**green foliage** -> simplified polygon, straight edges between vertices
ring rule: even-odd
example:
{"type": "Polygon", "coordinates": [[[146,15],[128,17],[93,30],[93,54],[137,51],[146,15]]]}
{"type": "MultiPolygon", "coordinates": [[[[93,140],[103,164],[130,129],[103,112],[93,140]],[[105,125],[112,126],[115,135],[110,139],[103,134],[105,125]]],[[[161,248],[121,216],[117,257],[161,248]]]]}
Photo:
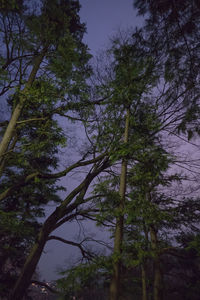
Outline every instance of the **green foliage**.
{"type": "Polygon", "coordinates": [[[140,101],[141,95],[154,86],[155,81],[156,77],[154,73],[155,64],[152,58],[144,50],[143,53],[139,52],[139,48],[137,43],[137,39],[134,35],[131,41],[126,43],[123,45],[118,45],[120,44],[118,40],[114,41],[112,49],[115,61],[114,64],[115,79],[113,83],[114,94],[113,98],[116,103],[125,105],[125,107],[133,105],[137,105],[138,101],[140,101]]]}
{"type": "MultiPolygon", "coordinates": [[[[1,177],[0,190],[1,196],[8,188],[12,191],[0,204],[1,219],[0,224],[0,242],[1,248],[0,255],[2,263],[1,268],[1,278],[7,287],[5,291],[5,295],[13,285],[14,281],[19,274],[19,270],[23,266],[25,258],[34,242],[41,226],[40,221],[45,215],[45,208],[48,203],[61,203],[59,192],[65,190],[56,179],[42,179],[36,176],[31,180],[27,180],[28,176],[35,173],[50,173],[59,167],[59,152],[61,147],[66,147],[66,136],[58,121],[57,115],[68,112],[70,105],[80,101],[80,96],[83,92],[86,100],[87,86],[85,82],[90,73],[90,68],[86,65],[90,57],[87,52],[87,48],[82,42],[82,38],[85,31],[85,25],[81,23],[78,13],[80,8],[78,1],[58,0],[48,1],[38,1],[36,11],[32,2],[26,1],[27,7],[23,6],[23,1],[13,1],[7,1],[4,7],[0,10],[1,16],[0,21],[1,25],[0,36],[3,43],[0,53],[1,70],[0,79],[1,94],[7,101],[7,108],[13,111],[22,98],[25,99],[23,110],[18,120],[9,146],[9,150],[4,157],[3,168],[3,176],[1,177]],[[36,79],[23,90],[30,78],[30,73],[36,65],[37,59],[43,50],[45,54],[44,58],[37,70],[36,79]],[[6,271],[4,265],[8,260],[15,270],[13,274],[10,270],[6,271]]],[[[7,121],[2,126],[1,135],[5,132],[7,121]]],[[[73,110],[79,112],[81,108],[77,105],[73,110]]]]}
{"type": "Polygon", "coordinates": [[[3,12],[13,12],[17,13],[21,11],[23,7],[23,4],[24,0],[0,0],[0,11],[3,12]]]}
{"type": "Polygon", "coordinates": [[[199,257],[200,255],[200,234],[198,234],[194,236],[193,239],[194,240],[191,240],[188,244],[188,245],[186,249],[190,251],[191,250],[195,251],[199,257]]]}
{"type": "MultiPolygon", "coordinates": [[[[90,56],[82,41],[85,25],[81,23],[78,14],[80,8],[79,1],[63,0],[41,0],[37,10],[23,6],[23,1],[2,1],[0,5],[2,31],[0,33],[4,43],[0,55],[1,70],[0,77],[1,94],[6,96],[11,112],[22,98],[26,100],[7,153],[4,159],[5,166],[0,188],[1,193],[10,188],[14,190],[0,204],[0,254],[2,261],[9,259],[17,271],[23,264],[25,256],[33,243],[40,228],[40,218],[45,216],[45,207],[50,201],[60,203],[59,191],[64,190],[55,179],[48,180],[35,176],[31,182],[23,183],[30,174],[42,172],[50,173],[59,167],[59,149],[66,146],[66,136],[58,121],[57,115],[65,115],[71,111],[86,120],[93,118],[90,126],[85,122],[92,145],[96,152],[108,151],[110,158],[111,168],[107,174],[101,177],[95,187],[93,203],[99,212],[95,216],[97,225],[110,226],[113,234],[113,221],[124,215],[124,240],[121,253],[116,251],[113,256],[96,258],[91,262],[78,265],[62,273],[64,277],[58,281],[58,287],[63,291],[64,299],[72,299],[74,295],[78,297],[95,286],[102,289],[112,273],[113,264],[121,260],[124,270],[135,270],[157,259],[164,248],[170,246],[169,235],[165,230],[178,230],[179,226],[191,227],[199,220],[197,199],[182,199],[182,203],[177,205],[175,199],[168,197],[159,190],[172,185],[174,181],[180,180],[178,175],[166,175],[173,161],[173,157],[164,149],[159,132],[175,117],[175,129],[187,135],[189,140],[193,138],[195,132],[199,133],[198,121],[199,115],[198,100],[199,90],[198,83],[199,69],[198,32],[199,23],[192,20],[199,20],[199,10],[194,15],[190,5],[181,4],[181,1],[135,1],[140,13],[150,12],[150,17],[147,22],[146,31],[137,31],[123,43],[118,38],[114,40],[109,52],[111,57],[110,76],[103,84],[94,87],[96,98],[106,98],[102,106],[96,110],[92,106],[84,108],[89,102],[89,91],[94,89],[85,84],[92,71],[88,63],[90,56]],[[127,180],[127,189],[124,209],[120,208],[119,183],[119,165],[123,160],[128,163],[127,180]],[[34,81],[28,89],[24,90],[29,74],[39,55],[45,49],[45,55],[34,81]],[[124,143],[123,138],[127,108],[130,112],[129,141],[124,143]],[[168,88],[157,96],[155,91],[164,86],[168,88]],[[150,234],[153,230],[158,240],[155,245],[150,234]],[[179,104],[181,109],[180,117],[172,116],[179,114],[179,104]]],[[[199,255],[199,235],[186,242],[185,250],[199,255]]],[[[138,274],[130,282],[138,282],[138,274]]],[[[193,5],[199,9],[197,1],[192,1],[193,5]]],[[[2,273],[1,277],[8,282],[6,275],[2,273]]],[[[2,128],[2,133],[6,129],[7,121],[2,128]]]]}
{"type": "MultiPolygon", "coordinates": [[[[15,236],[19,237],[22,235],[30,236],[33,235],[33,228],[29,227],[26,226],[26,222],[22,220],[20,220],[20,218],[17,212],[10,212],[6,213],[2,211],[0,211],[0,217],[1,215],[0,222],[0,229],[1,235],[7,233],[5,234],[9,234],[11,231],[15,236]]],[[[4,245],[4,249],[6,247],[7,249],[8,245],[4,245]]]]}
{"type": "Polygon", "coordinates": [[[174,125],[179,132],[186,134],[189,140],[193,137],[195,133],[199,134],[198,126],[196,126],[199,115],[199,104],[198,102],[199,88],[198,80],[199,76],[199,47],[199,38],[200,10],[199,1],[193,0],[180,1],[176,0],[153,1],[135,0],[134,4],[140,14],[145,15],[145,21],[144,34],[147,35],[152,47],[153,55],[160,58],[160,75],[163,79],[163,84],[168,85],[167,90],[167,95],[162,95],[166,102],[170,103],[171,99],[176,99],[170,107],[179,105],[179,113],[181,112],[183,117],[174,125]]]}
{"type": "Polygon", "coordinates": [[[105,288],[105,283],[106,279],[105,279],[108,275],[109,271],[111,268],[111,262],[109,258],[103,256],[99,256],[91,262],[85,263],[80,264],[66,271],[61,272],[60,274],[66,276],[62,278],[57,280],[57,285],[59,289],[63,295],[63,299],[73,299],[73,296],[78,297],[83,295],[85,291],[89,290],[91,294],[91,292],[95,286],[95,290],[105,288]]]}

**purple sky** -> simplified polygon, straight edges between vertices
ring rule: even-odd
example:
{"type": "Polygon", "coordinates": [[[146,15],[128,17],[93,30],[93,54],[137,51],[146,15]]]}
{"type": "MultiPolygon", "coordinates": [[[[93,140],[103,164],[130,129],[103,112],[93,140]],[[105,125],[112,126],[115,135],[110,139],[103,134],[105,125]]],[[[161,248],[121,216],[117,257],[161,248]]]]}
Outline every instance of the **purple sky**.
{"type": "Polygon", "coordinates": [[[137,12],[133,9],[133,0],[79,0],[82,7],[80,12],[81,20],[86,23],[87,29],[87,34],[84,40],[88,45],[93,55],[97,52],[108,45],[109,37],[117,33],[118,29],[125,29],[141,25],[141,18],[136,16],[137,12]]]}
{"type": "MultiPolygon", "coordinates": [[[[84,39],[84,41],[88,46],[94,56],[99,51],[108,46],[109,38],[116,34],[119,29],[125,30],[131,27],[135,28],[136,26],[140,26],[142,22],[140,18],[136,17],[136,12],[133,8],[133,0],[80,0],[81,6],[82,6],[80,14],[82,22],[86,23],[87,29],[87,33],[84,39]]],[[[74,261],[76,255],[80,252],[76,249],[56,241],[50,241],[45,248],[45,251],[41,258],[39,265],[40,272],[42,279],[51,280],[55,279],[57,277],[56,272],[59,267],[65,267],[74,261]]],[[[74,232],[74,223],[70,223],[63,226],[53,234],[61,236],[64,238],[73,240],[74,236],[79,234],[74,232]]],[[[93,225],[92,228],[88,228],[88,231],[95,232],[95,228],[93,225]]],[[[71,187],[68,178],[67,186],[71,187]]],[[[101,235],[105,235],[103,231],[101,235]]]]}

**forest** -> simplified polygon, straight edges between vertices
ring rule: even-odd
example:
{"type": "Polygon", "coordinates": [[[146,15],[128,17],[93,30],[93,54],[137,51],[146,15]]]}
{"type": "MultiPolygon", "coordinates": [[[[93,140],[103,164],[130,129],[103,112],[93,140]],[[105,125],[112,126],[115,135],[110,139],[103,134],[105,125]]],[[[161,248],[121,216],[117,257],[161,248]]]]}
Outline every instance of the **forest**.
{"type": "Polygon", "coordinates": [[[133,0],[132,6],[145,21],[142,27],[119,32],[112,38],[108,47],[93,58],[83,39],[87,29],[85,24],[80,21],[80,4],[78,0],[0,0],[0,137],[0,299],[17,300],[39,299],[126,300],[198,300],[200,293],[200,150],[200,0],[133,0]],[[38,275],[38,264],[45,247],[51,240],[79,249],[80,257],[72,266],[65,266],[52,287],[41,281],[38,275]],[[56,235],[55,230],[70,224],[91,225],[105,233],[105,240],[86,235],[78,240],[56,235]],[[33,289],[35,285],[48,292],[48,297],[34,296],[33,289]],[[71,190],[65,183],[70,182],[72,174],[77,177],[76,184],[71,190]],[[49,204],[52,208],[51,213],[47,208],[49,204]]]}

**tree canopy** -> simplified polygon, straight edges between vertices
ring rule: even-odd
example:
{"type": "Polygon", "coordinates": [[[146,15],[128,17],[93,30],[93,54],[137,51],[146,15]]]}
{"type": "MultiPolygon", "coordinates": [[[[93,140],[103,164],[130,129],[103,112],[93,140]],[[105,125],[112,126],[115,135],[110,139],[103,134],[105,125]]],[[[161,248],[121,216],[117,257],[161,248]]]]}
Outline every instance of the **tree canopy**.
{"type": "Polygon", "coordinates": [[[57,292],[66,299],[77,297],[107,297],[111,300],[130,299],[134,294],[137,299],[149,300],[176,299],[198,299],[199,291],[198,280],[199,272],[199,184],[198,180],[199,158],[184,158],[178,146],[179,141],[192,142],[199,137],[199,21],[200,9],[198,1],[147,1],[137,0],[133,2],[139,13],[147,17],[143,28],[132,30],[124,35],[119,33],[112,41],[110,46],[95,63],[91,63],[87,45],[82,42],[86,28],[79,18],[80,3],[74,0],[38,0],[34,2],[20,1],[0,1],[1,40],[3,45],[0,51],[0,92],[4,117],[0,122],[2,139],[0,145],[0,244],[1,294],[9,299],[21,300],[25,296],[29,296],[29,288],[44,248],[48,241],[55,240],[78,248],[82,257],[81,263],[62,272],[63,278],[58,281],[57,292]],[[54,231],[64,224],[71,222],[94,222],[110,235],[111,244],[88,236],[78,241],[55,235],[54,231]],[[80,176],[74,189],[68,191],[60,179],[64,177],[69,178],[72,172],[78,172],[80,176]],[[103,253],[89,247],[90,242],[100,244],[103,248],[103,253]],[[48,204],[53,205],[52,212],[47,214],[46,208],[48,204]],[[77,123],[81,129],[81,133],[76,135],[77,123]],[[77,141],[72,150],[72,139],[77,141]],[[69,150],[77,154],[69,156],[69,150]],[[67,130],[70,123],[73,129],[67,130]]]}

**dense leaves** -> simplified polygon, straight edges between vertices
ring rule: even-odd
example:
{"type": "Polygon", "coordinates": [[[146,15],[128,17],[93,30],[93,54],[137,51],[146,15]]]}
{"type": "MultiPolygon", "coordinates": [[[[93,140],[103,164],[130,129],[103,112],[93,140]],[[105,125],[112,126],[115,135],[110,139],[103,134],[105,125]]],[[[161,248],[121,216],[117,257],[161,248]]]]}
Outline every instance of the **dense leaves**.
{"type": "MultiPolygon", "coordinates": [[[[1,93],[4,97],[3,104],[5,104],[3,110],[7,120],[9,119],[9,115],[14,113],[18,104],[23,103],[23,107],[12,132],[6,153],[1,157],[1,177],[0,190],[2,198],[0,205],[1,213],[1,235],[0,239],[1,249],[0,253],[2,278],[8,276],[7,283],[3,279],[4,284],[13,286],[13,281],[18,275],[41,227],[41,217],[45,217],[45,205],[49,203],[60,203],[59,190],[66,190],[57,183],[57,179],[42,180],[36,175],[42,172],[49,173],[58,168],[59,160],[58,156],[59,148],[66,146],[66,137],[55,116],[58,111],[64,113],[67,109],[65,107],[70,101],[74,95],[78,98],[85,86],[84,82],[88,75],[89,69],[86,65],[88,59],[87,48],[81,41],[86,27],[81,23],[78,14],[80,7],[78,1],[39,1],[37,9],[29,3],[24,7],[21,2],[3,5],[1,12],[1,39],[3,47],[1,49],[1,93]],[[37,65],[37,60],[43,51],[43,56],[39,65],[37,65]],[[35,67],[35,78],[31,76],[35,67]],[[14,279],[10,279],[14,274],[14,279]]],[[[1,135],[5,135],[9,121],[4,121],[1,125],[1,135]]],[[[5,293],[10,289],[2,287],[5,293]]]]}
{"type": "MultiPolygon", "coordinates": [[[[191,140],[199,131],[199,1],[134,1],[140,14],[147,14],[145,27],[126,35],[115,37],[109,50],[105,52],[106,63],[94,68],[90,82],[91,68],[88,64],[90,56],[82,40],[86,28],[79,18],[80,1],[58,0],[35,1],[37,8],[26,1],[1,1],[0,12],[1,31],[0,36],[3,46],[0,53],[0,84],[5,118],[1,122],[2,146],[5,136],[7,140],[0,157],[1,182],[0,187],[0,240],[1,294],[7,296],[10,288],[10,299],[22,299],[47,241],[53,239],[79,248],[83,256],[82,262],[62,273],[63,278],[58,281],[58,288],[66,299],[81,297],[85,299],[105,299],[117,264],[121,273],[117,298],[128,299],[134,295],[138,299],[147,300],[147,292],[153,300],[163,300],[163,295],[171,299],[197,299],[199,292],[198,282],[199,274],[199,200],[194,193],[186,197],[181,193],[185,182],[192,179],[187,174],[175,169],[176,163],[180,158],[175,146],[171,147],[169,140],[173,134],[191,140]],[[118,249],[107,246],[110,255],[95,254],[83,247],[83,243],[71,241],[52,235],[53,231],[74,218],[79,221],[89,219],[109,233],[112,242],[120,226],[120,241],[118,249]],[[66,167],[60,164],[60,150],[64,147],[65,159],[69,142],[67,138],[70,134],[64,126],[69,120],[78,121],[85,129],[85,144],[77,163],[67,162],[66,167]],[[83,177],[76,187],[63,198],[65,187],[60,186],[59,178],[80,167],[85,167],[83,177]],[[45,210],[50,203],[56,207],[50,215],[46,217],[45,210]],[[95,184],[89,195],[88,188],[95,178],[95,184]],[[125,184],[122,193],[122,180],[125,184]],[[12,129],[8,135],[10,124],[12,129]]],[[[76,135],[72,129],[72,139],[76,135]]]]}

